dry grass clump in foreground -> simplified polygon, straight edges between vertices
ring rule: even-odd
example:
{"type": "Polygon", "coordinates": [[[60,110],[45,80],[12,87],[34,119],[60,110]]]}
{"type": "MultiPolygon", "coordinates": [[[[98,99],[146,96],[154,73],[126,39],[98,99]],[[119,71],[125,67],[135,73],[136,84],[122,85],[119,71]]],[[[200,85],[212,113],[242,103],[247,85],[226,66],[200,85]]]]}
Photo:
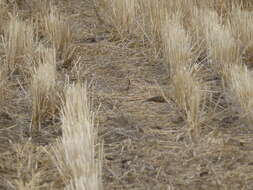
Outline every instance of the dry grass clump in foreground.
{"type": "Polygon", "coordinates": [[[54,153],[55,163],[60,173],[65,179],[71,179],[69,182],[66,180],[66,189],[71,190],[81,190],[79,189],[88,190],[101,190],[102,188],[101,172],[102,162],[102,150],[100,146],[96,144],[97,137],[97,133],[96,129],[94,125],[94,113],[91,111],[90,102],[87,95],[87,89],[86,85],[77,84],[75,85],[69,85],[66,90],[65,97],[65,102],[62,108],[61,116],[62,126],[62,132],[63,134],[61,139],[54,148],[54,153]],[[98,149],[98,157],[96,152],[98,149]]]}
{"type": "Polygon", "coordinates": [[[56,56],[55,49],[46,49],[45,51],[39,59],[40,61],[37,68],[35,68],[35,71],[32,76],[31,88],[32,104],[32,128],[36,128],[40,129],[41,122],[47,117],[53,116],[57,107],[57,100],[56,102],[57,93],[55,83],[56,85],[56,56]]]}

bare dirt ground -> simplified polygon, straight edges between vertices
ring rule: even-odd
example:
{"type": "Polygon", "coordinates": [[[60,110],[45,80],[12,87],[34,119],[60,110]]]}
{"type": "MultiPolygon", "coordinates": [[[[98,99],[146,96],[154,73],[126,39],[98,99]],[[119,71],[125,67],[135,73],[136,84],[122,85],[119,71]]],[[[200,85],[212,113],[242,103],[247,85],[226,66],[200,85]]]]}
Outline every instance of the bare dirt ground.
{"type": "MultiPolygon", "coordinates": [[[[92,2],[88,0],[74,0],[70,1],[55,1],[62,13],[68,17],[73,28],[77,47],[76,58],[80,57],[79,64],[69,64],[58,68],[59,81],[63,80],[68,73],[71,81],[80,80],[86,80],[90,81],[95,108],[100,107],[96,116],[96,121],[99,126],[99,138],[104,141],[103,184],[105,190],[133,189],[137,190],[156,189],[200,190],[235,189],[253,189],[253,131],[237,117],[237,113],[232,111],[229,98],[224,100],[222,112],[218,112],[219,117],[207,124],[201,139],[196,143],[191,143],[187,133],[187,127],[182,119],[176,106],[172,101],[161,98],[163,89],[165,94],[169,94],[172,89],[168,75],[164,67],[162,59],[154,57],[151,50],[134,39],[119,40],[114,38],[114,34],[110,32],[110,26],[103,25],[96,16],[92,2]]],[[[58,120],[52,121],[45,121],[40,132],[30,135],[29,130],[31,114],[31,102],[28,88],[28,84],[16,85],[19,77],[14,75],[11,79],[13,83],[13,91],[6,104],[2,106],[0,121],[0,189],[21,189],[22,185],[31,183],[31,177],[36,183],[36,189],[63,189],[63,181],[45,150],[49,150],[50,146],[61,134],[58,120]]],[[[24,6],[24,11],[28,9],[24,6]]]]}

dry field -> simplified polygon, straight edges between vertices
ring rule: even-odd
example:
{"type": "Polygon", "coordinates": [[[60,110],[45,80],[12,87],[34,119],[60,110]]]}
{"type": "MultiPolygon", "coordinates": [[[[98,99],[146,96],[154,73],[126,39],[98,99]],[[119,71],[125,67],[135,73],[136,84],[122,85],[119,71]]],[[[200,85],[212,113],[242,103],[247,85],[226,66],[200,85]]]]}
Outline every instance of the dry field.
{"type": "Polygon", "coordinates": [[[0,189],[7,190],[122,190],[253,190],[253,185],[253,3],[248,0],[108,0],[0,0],[0,175],[0,189]]]}

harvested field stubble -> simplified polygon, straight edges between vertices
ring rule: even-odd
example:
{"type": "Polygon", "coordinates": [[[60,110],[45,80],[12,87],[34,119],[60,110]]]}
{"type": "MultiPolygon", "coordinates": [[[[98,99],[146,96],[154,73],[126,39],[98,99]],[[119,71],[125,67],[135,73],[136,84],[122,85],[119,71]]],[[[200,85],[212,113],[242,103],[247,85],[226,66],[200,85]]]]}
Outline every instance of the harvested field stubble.
{"type": "Polygon", "coordinates": [[[211,190],[224,189],[235,190],[242,189],[249,190],[253,189],[253,120],[252,59],[253,35],[252,20],[253,2],[245,0],[217,0],[213,1],[177,0],[51,0],[13,1],[1,0],[0,5],[0,38],[0,106],[0,189],[40,189],[103,189],[107,190],[132,189],[168,189],[211,190]]]}

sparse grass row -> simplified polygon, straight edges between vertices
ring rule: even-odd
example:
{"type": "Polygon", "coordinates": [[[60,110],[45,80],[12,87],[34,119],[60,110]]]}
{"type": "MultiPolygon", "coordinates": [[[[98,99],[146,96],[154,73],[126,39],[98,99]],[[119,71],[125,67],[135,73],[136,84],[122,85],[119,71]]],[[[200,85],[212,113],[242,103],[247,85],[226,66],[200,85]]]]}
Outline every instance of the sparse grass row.
{"type": "Polygon", "coordinates": [[[131,1],[123,0],[118,1],[116,0],[108,0],[98,1],[94,0],[97,5],[97,12],[103,12],[98,16],[105,18],[105,22],[113,26],[114,30],[116,30],[120,37],[123,39],[130,36],[130,37],[135,36],[147,41],[148,46],[153,47],[157,54],[161,46],[159,45],[161,42],[161,29],[168,16],[170,16],[177,11],[181,13],[186,10],[190,7],[186,8],[187,2],[186,0],[174,1],[170,1],[162,0],[158,2],[150,0],[129,0],[131,1]]]}
{"type": "Polygon", "coordinates": [[[91,111],[90,102],[87,95],[87,89],[86,85],[77,84],[75,85],[69,85],[65,92],[65,101],[61,111],[62,131],[63,134],[61,139],[58,143],[54,148],[54,152],[55,162],[62,176],[67,180],[71,180],[68,182],[66,181],[66,189],[71,190],[80,190],[78,189],[88,190],[92,189],[97,190],[101,190],[102,188],[101,173],[102,159],[101,155],[102,151],[101,147],[96,148],[97,138],[97,133],[96,129],[94,125],[94,113],[91,111]],[[96,154],[96,150],[99,150],[99,155],[96,154]]]}
{"type": "MultiPolygon", "coordinates": [[[[230,27],[221,24],[214,20],[210,20],[206,32],[206,39],[209,55],[209,57],[213,63],[213,67],[222,77],[224,81],[225,87],[229,88],[235,96],[233,100],[239,104],[242,110],[242,116],[245,117],[252,122],[253,115],[251,110],[253,105],[253,90],[251,86],[253,81],[253,77],[249,70],[248,70],[247,66],[243,65],[242,54],[242,48],[240,48],[241,43],[237,40],[245,41],[245,48],[252,40],[250,34],[246,34],[249,36],[240,37],[240,32],[236,29],[231,30],[230,27]],[[234,38],[233,33],[237,30],[235,37],[239,39],[234,38]]],[[[249,29],[247,24],[243,25],[238,22],[239,26],[236,27],[244,27],[239,30],[242,31],[249,30],[249,33],[253,31],[249,29]]],[[[236,28],[235,26],[231,28],[236,28]]]]}
{"type": "MultiPolygon", "coordinates": [[[[223,1],[219,0],[211,1],[204,0],[198,1],[193,0],[189,1],[185,0],[172,1],[162,0],[128,0],[130,1],[122,0],[104,0],[100,1],[94,0],[97,6],[96,7],[100,17],[107,23],[113,26],[114,30],[118,31],[119,36],[124,39],[127,35],[134,36],[143,37],[148,41],[150,46],[155,46],[157,51],[161,48],[159,44],[161,43],[161,29],[168,16],[170,17],[177,12],[181,14],[182,24],[190,30],[191,28],[196,26],[189,25],[192,16],[194,16],[194,10],[210,10],[216,12],[224,22],[231,14],[232,11],[234,15],[237,14],[234,10],[235,7],[239,7],[251,9],[253,8],[253,3],[247,1],[239,0],[227,0],[223,1]]],[[[198,18],[201,19],[202,17],[198,18]]]]}
{"type": "Polygon", "coordinates": [[[204,89],[206,88],[204,83],[201,80],[200,76],[198,76],[200,70],[199,66],[195,64],[197,59],[199,55],[193,51],[194,44],[192,43],[190,35],[186,31],[183,26],[180,22],[180,18],[178,15],[174,15],[172,19],[168,19],[161,32],[163,39],[164,45],[164,49],[163,53],[165,57],[166,63],[169,70],[170,77],[174,86],[174,90],[173,97],[174,100],[183,112],[183,116],[188,126],[190,136],[192,140],[196,140],[200,136],[201,132],[201,124],[203,117],[204,111],[203,111],[206,93],[204,89]]]}
{"type": "MultiPolygon", "coordinates": [[[[59,95],[56,87],[57,77],[56,69],[58,62],[64,62],[68,61],[72,58],[74,50],[72,33],[69,25],[57,9],[50,4],[49,11],[45,10],[46,5],[42,6],[42,11],[31,16],[34,22],[23,21],[18,14],[11,17],[8,26],[5,30],[3,37],[4,51],[4,56],[6,65],[9,69],[8,75],[17,69],[22,72],[28,68],[30,84],[30,90],[32,105],[31,132],[35,131],[40,132],[44,121],[54,118],[59,105],[59,95]],[[42,39],[39,40],[39,34],[42,39]]],[[[94,126],[94,116],[90,109],[90,103],[87,97],[86,86],[80,85],[76,85],[67,87],[65,100],[61,115],[63,136],[55,150],[56,164],[61,174],[67,178],[70,178],[70,183],[66,182],[66,189],[95,189],[102,189],[101,172],[101,152],[96,160],[96,130],[94,126]]],[[[4,87],[6,78],[2,69],[0,74],[1,81],[0,86],[1,97],[4,97],[4,87]]],[[[29,185],[16,184],[19,189],[30,188],[29,185]]],[[[38,1],[39,6],[49,1],[38,1]]],[[[35,184],[32,184],[31,188],[35,188],[35,184]]]]}
{"type": "MultiPolygon", "coordinates": [[[[70,178],[70,181],[66,181],[66,189],[102,189],[101,172],[101,157],[95,159],[96,155],[96,130],[94,126],[93,115],[90,109],[89,101],[87,97],[86,86],[80,85],[68,86],[65,95],[65,99],[61,114],[63,136],[57,145],[54,150],[54,155],[56,159],[55,163],[61,174],[66,180],[70,178]]],[[[58,92],[56,86],[57,75],[56,70],[57,62],[65,61],[71,58],[74,48],[72,42],[72,34],[69,26],[65,21],[64,17],[52,6],[47,15],[39,16],[38,28],[42,29],[41,33],[45,36],[48,41],[43,41],[37,45],[33,58],[29,60],[34,68],[31,81],[32,115],[32,130],[40,130],[44,121],[53,118],[59,106],[58,97],[58,92]],[[48,44],[50,48],[45,48],[48,44]]],[[[99,156],[103,153],[100,151],[99,156]]]]}
{"type": "MultiPolygon", "coordinates": [[[[32,128],[40,126],[41,121],[54,113],[57,106],[56,97],[57,96],[55,87],[56,79],[56,66],[58,61],[65,61],[70,59],[73,55],[72,35],[69,26],[65,21],[65,20],[54,7],[50,7],[50,11],[42,10],[47,15],[38,14],[40,15],[32,15],[30,19],[24,22],[17,12],[15,14],[11,14],[7,25],[2,36],[3,52],[2,68],[8,68],[8,73],[5,75],[10,75],[15,71],[19,71],[15,73],[22,74],[22,79],[25,75],[25,82],[31,83],[28,81],[31,80],[32,110],[32,128]],[[44,33],[47,37],[52,49],[43,47],[48,45],[48,43],[39,39],[39,30],[43,29],[44,33]]],[[[40,4],[52,5],[47,1],[41,1],[36,2],[40,4]]]]}
{"type": "MultiPolygon", "coordinates": [[[[178,104],[188,113],[188,121],[193,120],[198,124],[196,117],[192,114],[202,115],[201,107],[205,96],[203,89],[207,88],[197,76],[192,65],[197,62],[200,55],[195,48],[199,45],[198,42],[202,42],[201,47],[207,49],[211,64],[216,71],[221,74],[228,86],[236,79],[232,79],[230,70],[241,62],[241,55],[252,46],[252,31],[251,27],[252,15],[250,11],[242,11],[241,7],[250,9],[253,5],[244,1],[216,1],[211,3],[207,1],[158,1],[145,1],[139,0],[129,2],[121,1],[108,1],[104,0],[102,6],[112,6],[112,10],[121,10],[124,14],[120,16],[114,11],[105,13],[110,17],[109,22],[113,23],[113,27],[118,29],[121,35],[127,33],[133,34],[137,32],[132,29],[133,24],[140,28],[139,32],[143,32],[138,36],[143,36],[157,49],[163,48],[163,54],[165,61],[176,90],[178,104]],[[180,89],[180,84],[187,83],[187,87],[180,89]],[[190,6],[192,10],[187,12],[185,8],[190,6]],[[187,25],[186,21],[190,21],[192,25],[187,25]],[[193,43],[192,39],[197,40],[196,44],[193,43]],[[187,93],[187,98],[180,98],[180,96],[184,97],[187,93]],[[195,105],[195,108],[190,108],[190,105],[195,105]],[[191,37],[187,31],[189,31],[193,37],[191,37]],[[193,96],[197,99],[188,98],[193,96]],[[189,89],[188,85],[193,87],[189,89]],[[123,31],[120,27],[124,27],[123,31]]],[[[235,83],[232,88],[238,94],[235,89],[235,83]]]]}
{"type": "MultiPolygon", "coordinates": [[[[42,7],[40,11],[30,16],[31,18],[24,21],[19,15],[17,11],[14,11],[14,13],[10,13],[7,23],[7,27],[4,27],[3,34],[1,37],[4,53],[5,61],[8,67],[11,72],[17,69],[22,72],[28,69],[25,62],[27,62],[27,58],[36,57],[36,51],[38,46],[42,45],[56,49],[57,60],[70,63],[74,55],[74,49],[72,32],[68,23],[64,17],[60,14],[56,8],[51,5],[50,1],[44,0],[40,0],[40,1],[32,3],[35,8],[41,5],[42,7]],[[49,10],[45,9],[49,8],[49,10]]],[[[4,13],[4,6],[1,10],[1,7],[0,7],[0,11],[2,10],[4,13]]],[[[1,18],[1,12],[0,13],[0,20],[1,18]]]]}

